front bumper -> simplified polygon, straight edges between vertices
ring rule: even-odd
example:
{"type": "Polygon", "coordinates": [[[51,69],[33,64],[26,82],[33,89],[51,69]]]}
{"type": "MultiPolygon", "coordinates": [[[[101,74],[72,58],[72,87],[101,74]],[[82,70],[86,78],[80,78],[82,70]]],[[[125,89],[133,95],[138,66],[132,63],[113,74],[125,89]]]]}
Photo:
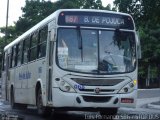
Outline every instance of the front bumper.
{"type": "Polygon", "coordinates": [[[103,108],[111,108],[128,107],[135,107],[136,105],[137,94],[137,90],[134,90],[133,92],[126,94],[107,94],[102,95],[94,94],[87,94],[73,93],[69,93],[61,91],[59,88],[52,88],[53,103],[52,104],[54,108],[84,108],[85,109],[90,108],[96,108],[94,109],[103,108]],[[134,100],[133,103],[121,103],[121,98],[129,98],[134,100]]]}

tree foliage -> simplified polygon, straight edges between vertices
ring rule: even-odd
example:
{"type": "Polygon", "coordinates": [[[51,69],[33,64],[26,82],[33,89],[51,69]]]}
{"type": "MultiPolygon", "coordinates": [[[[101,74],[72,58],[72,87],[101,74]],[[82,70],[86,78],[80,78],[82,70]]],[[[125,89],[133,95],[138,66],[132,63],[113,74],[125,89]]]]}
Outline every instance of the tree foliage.
{"type": "Polygon", "coordinates": [[[19,19],[15,24],[17,33],[20,34],[24,33],[26,31],[36,24],[43,19],[52,13],[55,9],[55,8],[51,2],[50,1],[38,0],[26,0],[26,4],[22,9],[23,14],[21,15],[23,16],[19,17],[19,19]]]}

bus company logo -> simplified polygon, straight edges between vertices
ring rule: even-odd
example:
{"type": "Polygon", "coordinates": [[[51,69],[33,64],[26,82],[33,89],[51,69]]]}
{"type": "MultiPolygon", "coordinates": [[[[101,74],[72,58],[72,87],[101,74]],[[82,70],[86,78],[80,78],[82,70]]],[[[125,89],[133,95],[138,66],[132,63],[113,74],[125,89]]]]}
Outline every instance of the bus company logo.
{"type": "Polygon", "coordinates": [[[31,72],[27,71],[26,71],[22,73],[19,73],[19,80],[23,80],[30,79],[32,74],[31,72]]]}
{"type": "Polygon", "coordinates": [[[95,88],[95,90],[94,90],[96,94],[99,94],[100,92],[100,88],[95,88]]]}

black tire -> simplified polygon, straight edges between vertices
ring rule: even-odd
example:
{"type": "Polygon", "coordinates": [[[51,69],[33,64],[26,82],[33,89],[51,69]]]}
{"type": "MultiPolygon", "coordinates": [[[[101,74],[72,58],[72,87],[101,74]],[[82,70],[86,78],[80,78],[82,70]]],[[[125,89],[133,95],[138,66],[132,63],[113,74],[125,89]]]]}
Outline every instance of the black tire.
{"type": "Polygon", "coordinates": [[[17,107],[15,101],[13,88],[11,91],[11,97],[10,101],[11,107],[12,109],[16,109],[17,107]]]}
{"type": "Polygon", "coordinates": [[[107,108],[109,109],[104,109],[100,110],[100,114],[103,116],[104,115],[108,116],[111,115],[113,116],[117,114],[118,110],[118,108],[107,108]]]}
{"type": "Polygon", "coordinates": [[[37,113],[43,117],[47,117],[51,115],[51,113],[52,109],[48,107],[45,107],[43,106],[42,93],[41,89],[38,90],[37,99],[37,113]]]}

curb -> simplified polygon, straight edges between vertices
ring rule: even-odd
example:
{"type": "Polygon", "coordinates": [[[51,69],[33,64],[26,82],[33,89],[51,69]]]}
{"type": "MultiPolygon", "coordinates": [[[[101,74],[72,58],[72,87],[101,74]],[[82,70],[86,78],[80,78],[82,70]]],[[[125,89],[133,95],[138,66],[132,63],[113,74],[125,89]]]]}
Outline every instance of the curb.
{"type": "Polygon", "coordinates": [[[156,109],[160,109],[160,105],[158,105],[148,104],[147,107],[150,108],[156,109]]]}
{"type": "Polygon", "coordinates": [[[138,89],[138,91],[142,91],[147,90],[147,91],[154,90],[160,90],[160,88],[151,88],[149,89],[138,89]]]}

